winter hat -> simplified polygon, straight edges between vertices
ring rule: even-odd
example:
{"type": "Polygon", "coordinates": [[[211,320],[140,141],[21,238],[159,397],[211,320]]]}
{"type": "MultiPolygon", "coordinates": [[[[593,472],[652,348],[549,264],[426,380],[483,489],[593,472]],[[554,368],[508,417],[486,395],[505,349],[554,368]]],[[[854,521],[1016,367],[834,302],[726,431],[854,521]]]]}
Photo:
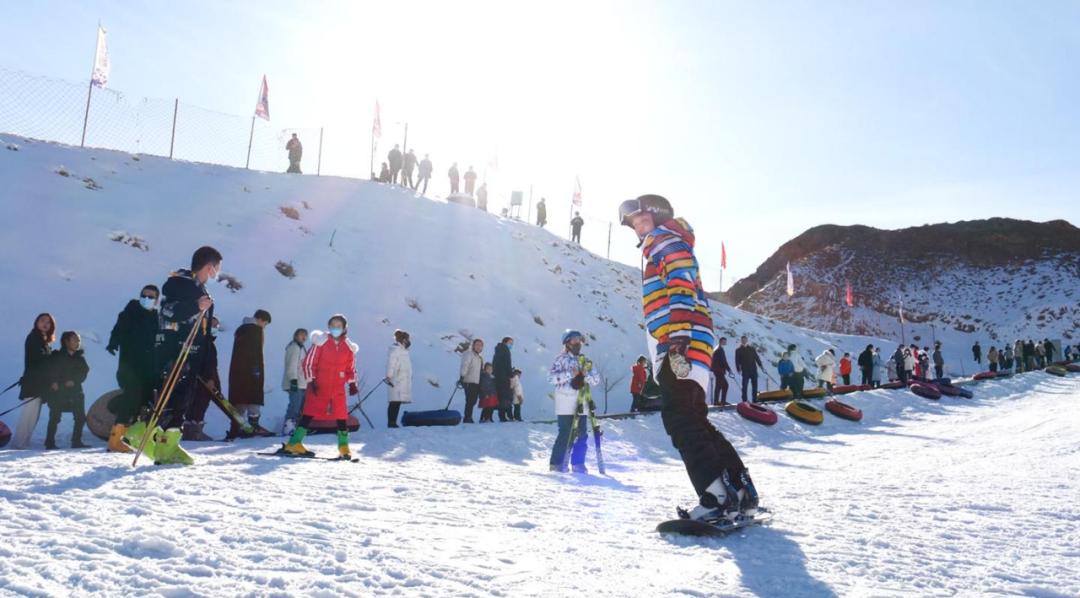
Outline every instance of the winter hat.
{"type": "Polygon", "coordinates": [[[348,330],[348,323],[346,317],[339,313],[331,316],[328,320],[328,326],[333,320],[337,319],[341,321],[343,325],[343,329],[348,330]]]}
{"type": "Polygon", "coordinates": [[[394,332],[394,337],[396,342],[401,343],[410,340],[410,334],[406,331],[397,328],[394,332]]]}

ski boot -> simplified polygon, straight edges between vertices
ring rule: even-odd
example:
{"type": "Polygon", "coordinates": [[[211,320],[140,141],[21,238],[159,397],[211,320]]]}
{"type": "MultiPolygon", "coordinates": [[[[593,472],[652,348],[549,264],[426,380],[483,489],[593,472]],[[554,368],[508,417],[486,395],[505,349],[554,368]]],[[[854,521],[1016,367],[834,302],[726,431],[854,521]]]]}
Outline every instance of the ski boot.
{"type": "Polygon", "coordinates": [[[185,421],[182,426],[182,441],[211,441],[214,439],[203,432],[204,422],[185,421]]]}
{"type": "Polygon", "coordinates": [[[308,450],[302,443],[302,441],[306,435],[307,431],[304,427],[298,426],[292,433],[288,441],[278,452],[281,454],[292,457],[315,457],[314,452],[308,450]]]}
{"type": "Polygon", "coordinates": [[[568,471],[566,467],[562,465],[556,464],[550,464],[549,471],[553,472],[562,473],[567,473],[568,471]]]}
{"type": "Polygon", "coordinates": [[[127,431],[127,426],[120,424],[116,424],[111,429],[106,452],[130,453],[134,450],[124,442],[123,439],[127,431]]]}
{"type": "Polygon", "coordinates": [[[176,464],[191,465],[195,462],[190,455],[180,446],[180,442],[182,435],[182,431],[178,428],[170,428],[162,432],[160,432],[155,436],[156,443],[154,459],[155,464],[176,464]]]}
{"type": "MultiPolygon", "coordinates": [[[[146,422],[140,420],[127,429],[122,439],[132,448],[138,449],[144,438],[148,432],[146,422]]],[[[155,455],[156,444],[153,440],[156,433],[162,430],[156,426],[154,431],[150,433],[150,437],[146,442],[143,453],[148,459],[155,460],[155,455]]]]}
{"type": "Polygon", "coordinates": [[[351,461],[352,457],[348,443],[348,431],[338,431],[337,434],[339,457],[340,460],[346,460],[351,461]]]}
{"type": "Polygon", "coordinates": [[[744,470],[739,475],[739,479],[742,487],[739,491],[740,497],[740,510],[743,515],[752,517],[759,511],[759,500],[757,491],[748,473],[748,470],[744,470]]]}
{"type": "Polygon", "coordinates": [[[256,416],[248,416],[248,424],[250,428],[250,432],[248,432],[251,436],[260,437],[266,437],[273,436],[273,433],[263,428],[259,424],[260,417],[256,416]]]}
{"type": "Polygon", "coordinates": [[[735,520],[740,514],[740,498],[739,493],[732,484],[726,469],[723,474],[709,485],[699,500],[699,504],[689,511],[679,508],[678,517],[686,519],[694,519],[712,523],[735,520]]]}

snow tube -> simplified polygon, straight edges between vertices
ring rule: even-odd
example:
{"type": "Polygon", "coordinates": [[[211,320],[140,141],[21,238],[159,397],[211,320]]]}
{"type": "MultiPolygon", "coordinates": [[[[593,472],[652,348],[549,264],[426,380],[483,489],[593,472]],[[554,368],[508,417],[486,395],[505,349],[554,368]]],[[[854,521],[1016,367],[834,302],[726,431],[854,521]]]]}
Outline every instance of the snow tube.
{"type": "Polygon", "coordinates": [[[935,384],[939,384],[952,385],[951,378],[942,377],[944,378],[935,378],[930,381],[935,384]]]}
{"type": "Polygon", "coordinates": [[[1014,371],[1010,369],[1008,370],[999,370],[996,374],[995,378],[1004,378],[1013,376],[1014,371]]]}
{"type": "MultiPolygon", "coordinates": [[[[330,419],[313,419],[308,427],[309,432],[313,434],[322,433],[337,433],[337,425],[336,420],[330,419]]],[[[349,432],[354,432],[359,430],[360,426],[359,420],[354,416],[350,414],[347,418],[347,428],[349,432]]]]}
{"type": "Polygon", "coordinates": [[[777,414],[772,410],[767,407],[748,402],[741,402],[737,404],[736,410],[743,418],[768,426],[774,425],[778,420],[777,414]]]}
{"type": "Polygon", "coordinates": [[[1065,376],[1068,372],[1065,367],[1054,365],[1045,368],[1046,373],[1061,377],[1065,376]]]}
{"type": "Polygon", "coordinates": [[[462,420],[462,415],[458,410],[434,410],[415,412],[405,411],[401,419],[401,426],[454,426],[460,424],[462,420]]]}
{"type": "Polygon", "coordinates": [[[959,387],[955,387],[959,392],[958,396],[969,399],[973,398],[973,391],[965,388],[959,387]]]}
{"type": "Polygon", "coordinates": [[[978,380],[991,379],[997,376],[996,372],[987,371],[985,372],[978,373],[974,375],[973,379],[978,380]]]}
{"type": "Polygon", "coordinates": [[[940,399],[942,393],[934,386],[927,383],[918,382],[911,384],[910,391],[919,396],[930,399],[940,399]]]}
{"type": "Polygon", "coordinates": [[[829,412],[838,417],[852,421],[861,421],[863,415],[862,411],[852,406],[835,399],[833,399],[825,402],[825,407],[829,412]]]}
{"type": "Polygon", "coordinates": [[[812,405],[802,401],[791,401],[786,405],[785,410],[790,416],[799,421],[814,425],[820,425],[824,420],[823,412],[812,405]]]}
{"type": "Polygon", "coordinates": [[[934,383],[933,385],[942,395],[947,396],[961,396],[961,389],[957,387],[950,384],[942,383],[934,383]]]}
{"type": "Polygon", "coordinates": [[[839,395],[847,394],[855,392],[870,390],[872,386],[866,385],[838,385],[833,387],[833,393],[839,395]]]}
{"type": "Polygon", "coordinates": [[[1080,364],[1070,363],[1063,366],[1067,371],[1076,373],[1080,373],[1080,364]]]}
{"type": "Polygon", "coordinates": [[[804,390],[802,394],[801,398],[820,398],[825,397],[827,393],[826,389],[822,387],[823,388],[812,388],[804,390]]]}
{"type": "Polygon", "coordinates": [[[106,393],[97,399],[91,406],[86,415],[86,421],[87,427],[93,435],[101,440],[107,441],[109,437],[111,430],[116,421],[116,416],[109,409],[109,403],[116,397],[122,395],[122,390],[116,389],[106,393]]]}
{"type": "Polygon", "coordinates": [[[902,381],[896,380],[898,381],[889,382],[881,384],[878,388],[887,389],[902,389],[906,386],[902,381]]]}
{"type": "Polygon", "coordinates": [[[785,400],[791,400],[794,396],[789,388],[784,390],[778,390],[762,392],[757,393],[754,400],[757,402],[785,400]]]}
{"type": "Polygon", "coordinates": [[[0,448],[1,448],[7,445],[11,439],[12,433],[9,427],[0,420],[0,448]]]}

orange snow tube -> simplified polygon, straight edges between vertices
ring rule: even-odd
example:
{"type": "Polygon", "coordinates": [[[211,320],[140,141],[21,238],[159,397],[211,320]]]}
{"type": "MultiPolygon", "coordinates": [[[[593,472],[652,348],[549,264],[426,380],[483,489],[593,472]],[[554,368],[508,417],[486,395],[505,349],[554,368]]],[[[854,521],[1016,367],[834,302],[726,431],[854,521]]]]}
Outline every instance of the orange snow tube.
{"type": "Polygon", "coordinates": [[[1065,376],[1069,372],[1064,366],[1053,365],[1045,368],[1046,373],[1061,377],[1065,376]]]}
{"type": "Polygon", "coordinates": [[[783,390],[779,390],[760,392],[755,396],[755,402],[790,400],[794,397],[790,389],[783,390]]]}
{"type": "Polygon", "coordinates": [[[820,398],[825,397],[827,393],[826,389],[822,387],[814,388],[807,389],[802,392],[802,398],[820,398]]]}
{"type": "Polygon", "coordinates": [[[820,425],[824,420],[823,412],[812,405],[802,401],[791,401],[786,405],[785,410],[790,416],[799,421],[813,425],[820,425]]]}

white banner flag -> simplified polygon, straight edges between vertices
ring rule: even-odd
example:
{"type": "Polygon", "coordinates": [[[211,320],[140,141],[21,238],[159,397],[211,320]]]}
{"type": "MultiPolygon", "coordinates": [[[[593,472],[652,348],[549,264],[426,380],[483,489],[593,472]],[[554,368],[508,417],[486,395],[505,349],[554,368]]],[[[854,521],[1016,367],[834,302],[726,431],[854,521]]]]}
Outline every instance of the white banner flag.
{"type": "Polygon", "coordinates": [[[790,267],[790,261],[787,264],[787,277],[786,292],[788,296],[793,296],[794,292],[794,288],[793,277],[790,267]]]}
{"type": "Polygon", "coordinates": [[[104,87],[107,83],[110,70],[110,64],[106,42],[106,31],[99,25],[98,30],[97,43],[91,81],[92,85],[99,87],[104,87]]]}

